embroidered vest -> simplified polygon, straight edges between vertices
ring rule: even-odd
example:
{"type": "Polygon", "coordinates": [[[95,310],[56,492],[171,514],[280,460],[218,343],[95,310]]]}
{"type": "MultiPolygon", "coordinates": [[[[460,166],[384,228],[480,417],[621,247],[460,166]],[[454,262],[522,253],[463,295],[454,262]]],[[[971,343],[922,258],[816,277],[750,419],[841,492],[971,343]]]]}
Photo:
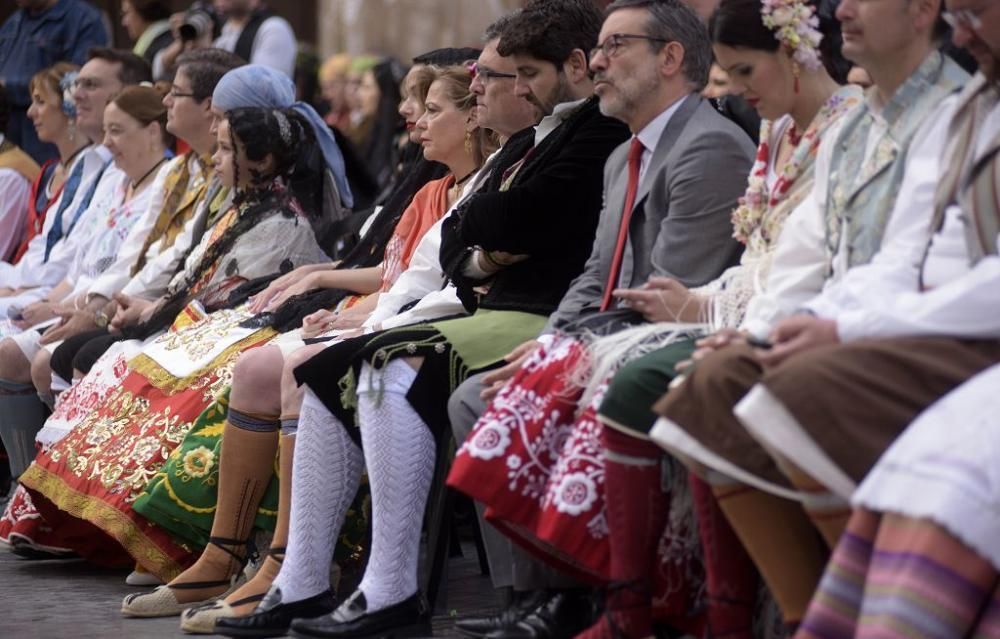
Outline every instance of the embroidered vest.
{"type": "Polygon", "coordinates": [[[826,231],[829,266],[827,276],[831,276],[834,257],[845,249],[847,267],[867,264],[878,251],[905,172],[908,152],[916,132],[942,100],[965,84],[969,76],[956,64],[936,51],[930,54],[896,92],[881,112],[887,128],[870,155],[865,158],[876,117],[867,104],[848,114],[833,151],[826,205],[826,231]]]}
{"type": "Polygon", "coordinates": [[[170,169],[163,182],[164,197],[162,206],[153,228],[147,237],[132,270],[133,276],[146,265],[146,257],[151,245],[157,241],[162,239],[162,250],[172,246],[186,224],[194,214],[199,201],[204,197],[211,171],[211,163],[210,158],[195,159],[193,150],[170,169]],[[197,170],[192,170],[193,163],[197,170]]]}
{"type": "MultiPolygon", "coordinates": [[[[984,148],[979,145],[982,126],[988,115],[1000,106],[1000,90],[979,73],[967,86],[960,99],[960,104],[950,124],[944,174],[939,182],[935,197],[935,213],[931,227],[932,236],[943,229],[947,209],[955,204],[960,207],[970,264],[974,265],[986,255],[998,255],[997,237],[1000,230],[1000,133],[996,134],[984,148]]],[[[924,255],[925,261],[930,249],[930,240],[924,255]]]]}

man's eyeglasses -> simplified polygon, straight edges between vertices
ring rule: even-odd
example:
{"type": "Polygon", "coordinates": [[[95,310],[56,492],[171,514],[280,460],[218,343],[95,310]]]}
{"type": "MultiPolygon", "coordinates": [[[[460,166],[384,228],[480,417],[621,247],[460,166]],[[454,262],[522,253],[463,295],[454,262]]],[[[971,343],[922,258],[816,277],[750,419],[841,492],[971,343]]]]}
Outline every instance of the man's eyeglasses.
{"type": "Polygon", "coordinates": [[[101,82],[93,78],[82,78],[78,77],[73,82],[73,88],[76,89],[88,92],[101,88],[101,82]]]}
{"type": "Polygon", "coordinates": [[[489,83],[491,79],[512,79],[516,78],[516,74],[504,73],[496,71],[472,61],[467,67],[472,78],[479,78],[484,85],[489,83]]]}
{"type": "Polygon", "coordinates": [[[670,42],[665,39],[645,35],[616,33],[608,36],[605,40],[590,51],[590,59],[593,60],[599,52],[603,52],[606,57],[610,58],[616,55],[627,40],[634,39],[665,43],[670,42]]]}
{"type": "Polygon", "coordinates": [[[176,86],[172,86],[168,93],[169,96],[174,99],[186,97],[195,98],[195,94],[190,92],[185,92],[179,91],[176,86]]]}

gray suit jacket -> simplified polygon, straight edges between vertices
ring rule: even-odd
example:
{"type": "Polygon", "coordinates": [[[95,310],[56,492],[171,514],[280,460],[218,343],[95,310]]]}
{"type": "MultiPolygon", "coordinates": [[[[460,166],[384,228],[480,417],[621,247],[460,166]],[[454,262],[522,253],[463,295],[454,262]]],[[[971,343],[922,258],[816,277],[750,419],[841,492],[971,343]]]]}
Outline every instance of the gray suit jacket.
{"type": "MultiPolygon", "coordinates": [[[[744,192],[755,154],[754,144],[743,130],[713,109],[707,101],[696,95],[690,95],[669,121],[655,149],[636,196],[619,282],[622,286],[639,287],[654,275],[671,277],[689,287],[702,285],[719,276],[721,272],[738,261],[743,247],[732,238],[731,214],[744,192]]],[[[550,332],[585,313],[598,310],[610,271],[627,189],[627,160],[629,145],[628,141],[615,150],[606,162],[604,180],[604,204],[591,254],[581,275],[575,280],[550,319],[545,332],[550,332]]]]}

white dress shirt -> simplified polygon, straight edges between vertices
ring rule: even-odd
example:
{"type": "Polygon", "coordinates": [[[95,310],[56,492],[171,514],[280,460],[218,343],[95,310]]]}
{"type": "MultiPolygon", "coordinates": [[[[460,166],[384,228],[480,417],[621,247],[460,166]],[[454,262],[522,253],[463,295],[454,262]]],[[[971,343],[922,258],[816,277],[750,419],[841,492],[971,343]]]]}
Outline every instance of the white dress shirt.
{"type": "MultiPolygon", "coordinates": [[[[48,234],[55,222],[55,215],[65,194],[65,189],[50,207],[41,233],[32,240],[26,253],[16,266],[8,269],[0,268],[0,286],[15,288],[52,288],[64,278],[79,246],[89,238],[93,220],[90,208],[81,213],[71,234],[65,234],[70,227],[82,200],[86,197],[105,164],[110,161],[110,153],[104,146],[93,146],[79,154],[67,171],[69,176],[78,162],[84,162],[83,177],[71,203],[65,211],[62,219],[64,235],[55,245],[47,262],[45,256],[48,234]]],[[[97,191],[118,179],[122,173],[112,163],[103,173],[97,191]]]]}
{"type": "MultiPolygon", "coordinates": [[[[900,249],[909,255],[915,242],[923,245],[934,208],[934,196],[941,169],[940,150],[945,147],[949,123],[957,105],[958,96],[950,96],[932,113],[916,134],[907,154],[905,173],[884,233],[880,249],[868,264],[848,268],[846,244],[848,234],[842,232],[840,245],[830,264],[826,245],[825,212],[833,152],[844,118],[827,132],[819,149],[814,167],[814,186],[810,195],[791,213],[783,226],[764,293],[751,299],[743,327],[756,337],[767,338],[776,322],[804,309],[829,318],[850,305],[860,289],[867,296],[879,297],[881,287],[895,268],[893,254],[900,249]],[[832,271],[827,278],[828,263],[832,271]]],[[[870,155],[877,146],[876,142],[886,131],[875,125],[869,138],[866,153],[870,155]]]]}
{"type": "Polygon", "coordinates": [[[671,119],[689,96],[685,95],[676,101],[652,120],[634,136],[643,144],[643,151],[640,162],[639,184],[641,184],[645,176],[654,151],[671,119]]]}
{"type": "MultiPolygon", "coordinates": [[[[927,227],[920,233],[900,233],[886,248],[879,271],[843,282],[841,293],[833,303],[810,305],[821,315],[836,320],[840,339],[845,340],[922,335],[947,335],[965,338],[1000,338],[1000,257],[989,255],[980,260],[973,268],[970,264],[961,210],[955,205],[947,210],[943,229],[933,237],[925,266],[923,281],[928,290],[920,291],[921,261],[927,242],[927,227]]],[[[977,141],[980,152],[1000,134],[1000,104],[994,107],[981,126],[977,141]]],[[[939,157],[942,163],[948,159],[940,157],[943,144],[935,149],[925,148],[924,152],[939,157]]],[[[933,212],[933,206],[922,211],[927,220],[933,212]]],[[[939,172],[926,176],[935,185],[939,172]]]]}

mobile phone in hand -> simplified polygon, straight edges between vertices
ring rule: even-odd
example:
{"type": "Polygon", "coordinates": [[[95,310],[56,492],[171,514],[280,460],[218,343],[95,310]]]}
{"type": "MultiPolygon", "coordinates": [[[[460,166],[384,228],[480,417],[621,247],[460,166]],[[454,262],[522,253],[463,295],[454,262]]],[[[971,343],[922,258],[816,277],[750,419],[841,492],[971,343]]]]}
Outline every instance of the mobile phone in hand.
{"type": "Polygon", "coordinates": [[[763,350],[769,350],[773,347],[773,343],[768,340],[764,339],[757,338],[749,335],[746,339],[747,344],[755,348],[763,350]]]}

